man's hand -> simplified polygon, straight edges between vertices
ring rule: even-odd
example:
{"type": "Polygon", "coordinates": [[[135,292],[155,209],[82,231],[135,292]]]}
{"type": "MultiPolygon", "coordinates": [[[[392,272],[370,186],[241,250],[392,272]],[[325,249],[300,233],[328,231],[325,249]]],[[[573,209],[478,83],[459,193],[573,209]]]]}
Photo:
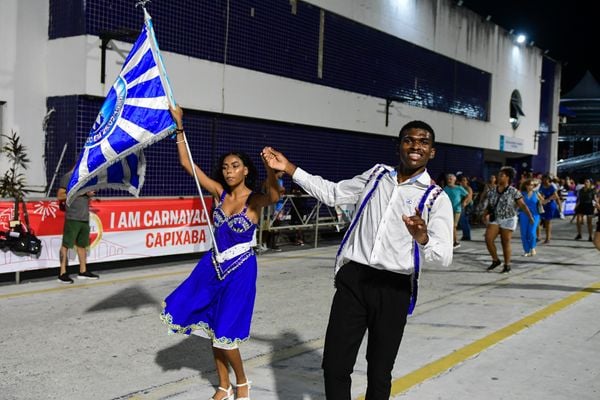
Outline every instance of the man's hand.
{"type": "Polygon", "coordinates": [[[67,195],[66,188],[62,188],[62,187],[58,189],[57,194],[57,200],[61,201],[65,201],[67,197],[67,195]]]}
{"type": "Polygon", "coordinates": [[[421,213],[417,208],[415,214],[415,215],[409,217],[405,215],[402,215],[402,218],[408,230],[411,235],[419,244],[424,245],[428,243],[429,239],[427,232],[427,226],[425,222],[421,217],[421,213]]]}
{"type": "Polygon", "coordinates": [[[271,147],[266,147],[262,150],[261,155],[266,166],[277,171],[283,171],[289,175],[292,176],[296,169],[296,166],[288,161],[286,157],[280,152],[277,151],[271,147]]]}

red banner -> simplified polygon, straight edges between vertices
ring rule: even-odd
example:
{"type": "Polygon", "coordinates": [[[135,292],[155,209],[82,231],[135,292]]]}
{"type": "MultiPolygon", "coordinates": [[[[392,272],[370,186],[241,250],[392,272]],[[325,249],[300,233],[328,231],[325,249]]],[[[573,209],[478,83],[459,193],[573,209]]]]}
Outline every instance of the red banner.
{"type": "MultiPolygon", "coordinates": [[[[91,201],[90,210],[90,247],[88,253],[88,263],[207,251],[212,246],[206,218],[199,198],[145,198],[139,199],[119,198],[117,199],[96,199],[91,201]]],[[[59,263],[59,249],[61,245],[64,220],[64,212],[60,211],[57,200],[40,200],[26,202],[32,232],[42,241],[42,250],[39,257],[16,254],[10,251],[0,252],[0,273],[58,267],[59,263]]],[[[14,214],[14,203],[0,200],[0,231],[8,231],[14,214]]],[[[74,253],[69,251],[69,264],[74,265],[78,262],[74,253]]],[[[211,208],[212,198],[205,198],[207,207],[211,208]]],[[[20,211],[20,220],[24,225],[24,218],[20,211]]]]}

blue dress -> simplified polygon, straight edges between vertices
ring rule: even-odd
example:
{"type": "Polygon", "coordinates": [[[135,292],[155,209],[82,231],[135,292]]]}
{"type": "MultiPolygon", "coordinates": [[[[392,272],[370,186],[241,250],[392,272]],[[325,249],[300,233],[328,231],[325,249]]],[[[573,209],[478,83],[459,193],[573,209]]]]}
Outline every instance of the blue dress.
{"type": "MultiPolygon", "coordinates": [[[[560,215],[556,201],[554,199],[543,206],[545,211],[540,217],[544,220],[549,220],[560,217],[560,215]]],[[[539,191],[543,196],[544,198],[548,198],[556,192],[556,188],[552,185],[545,187],[542,185],[540,185],[539,191]]]]}
{"type": "MultiPolygon", "coordinates": [[[[181,283],[164,301],[161,319],[168,325],[170,333],[195,334],[211,339],[215,348],[233,349],[248,339],[256,294],[257,263],[255,254],[251,246],[247,251],[220,264],[216,262],[212,249],[202,257],[188,278],[181,283]]],[[[223,212],[222,207],[225,191],[223,191],[220,201],[213,214],[216,243],[220,253],[236,244],[252,242],[256,226],[246,215],[248,202],[240,213],[228,216],[223,212]]]]}
{"type": "Polygon", "coordinates": [[[525,203],[532,215],[534,220],[532,224],[527,214],[521,210],[519,210],[519,216],[521,239],[523,247],[525,253],[529,253],[536,248],[537,240],[537,227],[540,221],[540,216],[538,206],[540,201],[537,192],[534,191],[530,198],[527,191],[522,191],[523,199],[525,203]]]}

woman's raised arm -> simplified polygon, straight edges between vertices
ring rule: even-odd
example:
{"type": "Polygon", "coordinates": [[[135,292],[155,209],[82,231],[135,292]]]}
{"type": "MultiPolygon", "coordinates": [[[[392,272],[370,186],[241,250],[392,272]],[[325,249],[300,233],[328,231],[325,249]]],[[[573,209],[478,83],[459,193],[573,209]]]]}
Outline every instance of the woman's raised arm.
{"type": "MultiPolygon", "coordinates": [[[[185,141],[185,134],[182,121],[183,117],[183,111],[178,104],[174,107],[170,108],[171,115],[176,123],[176,141],[180,164],[188,173],[193,176],[192,163],[190,160],[185,141]]],[[[195,169],[200,185],[214,196],[219,198],[223,190],[221,184],[211,178],[207,175],[194,163],[193,166],[195,169]]]]}

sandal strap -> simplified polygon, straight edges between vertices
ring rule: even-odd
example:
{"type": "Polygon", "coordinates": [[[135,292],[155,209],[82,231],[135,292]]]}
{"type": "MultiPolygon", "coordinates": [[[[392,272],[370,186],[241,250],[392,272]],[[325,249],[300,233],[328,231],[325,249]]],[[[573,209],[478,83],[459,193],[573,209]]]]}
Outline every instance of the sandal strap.
{"type": "MultiPolygon", "coordinates": [[[[224,392],[228,395],[222,399],[227,400],[232,400],[233,398],[233,389],[231,385],[226,389],[224,388],[219,386],[218,389],[219,390],[224,392]]],[[[208,400],[214,400],[213,396],[212,398],[208,400]]]]}
{"type": "Polygon", "coordinates": [[[227,388],[228,389],[219,386],[218,389],[219,390],[226,392],[228,395],[232,393],[233,389],[231,385],[227,388]]]}
{"type": "MultiPolygon", "coordinates": [[[[250,390],[252,382],[248,380],[244,383],[240,384],[235,384],[236,388],[245,387],[247,386],[248,388],[248,395],[250,390]]],[[[237,400],[250,400],[249,394],[248,397],[237,397],[237,400]]]]}

